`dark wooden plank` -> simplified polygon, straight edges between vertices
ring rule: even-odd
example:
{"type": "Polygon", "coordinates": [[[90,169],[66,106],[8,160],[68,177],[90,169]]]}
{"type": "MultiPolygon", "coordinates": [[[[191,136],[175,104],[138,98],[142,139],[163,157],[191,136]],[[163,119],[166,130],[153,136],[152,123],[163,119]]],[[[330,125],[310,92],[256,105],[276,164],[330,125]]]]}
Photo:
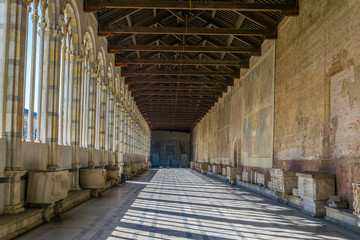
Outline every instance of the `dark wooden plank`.
{"type": "Polygon", "coordinates": [[[280,11],[286,14],[292,14],[296,7],[293,3],[282,4],[272,3],[246,3],[248,2],[221,1],[205,2],[207,3],[196,1],[168,1],[130,0],[84,0],[84,12],[93,12],[105,7],[106,8],[136,8],[159,9],[167,9],[190,10],[214,10],[255,11],[280,11]]]}
{"type": "Polygon", "coordinates": [[[247,53],[252,55],[259,56],[261,52],[261,48],[249,47],[238,47],[218,46],[214,47],[210,46],[184,46],[186,47],[180,46],[172,46],[162,45],[158,46],[154,45],[111,45],[108,52],[115,53],[125,51],[138,51],[161,52],[196,52],[219,53],[247,53]]]}
{"type": "Polygon", "coordinates": [[[126,34],[130,33],[135,34],[158,34],[167,35],[171,34],[192,35],[226,35],[249,36],[276,36],[276,28],[270,29],[248,29],[240,28],[242,29],[230,28],[202,28],[192,27],[188,28],[184,27],[155,27],[133,26],[127,26],[115,27],[103,25],[99,27],[98,34],[100,36],[109,36],[113,34],[126,34]]]}
{"type": "Polygon", "coordinates": [[[179,76],[177,75],[184,76],[226,76],[230,77],[239,78],[240,74],[240,70],[235,72],[231,71],[181,71],[177,70],[169,71],[161,71],[153,70],[149,71],[139,70],[128,70],[126,69],[122,71],[122,77],[137,76],[149,75],[164,76],[179,76]]]}
{"type": "Polygon", "coordinates": [[[172,59],[150,58],[130,58],[132,59],[126,58],[117,58],[116,61],[115,65],[118,66],[135,65],[139,64],[150,65],[155,65],[159,64],[164,65],[205,65],[214,66],[221,65],[234,66],[242,68],[248,68],[249,66],[249,59],[230,60],[226,59],[172,59]]]}

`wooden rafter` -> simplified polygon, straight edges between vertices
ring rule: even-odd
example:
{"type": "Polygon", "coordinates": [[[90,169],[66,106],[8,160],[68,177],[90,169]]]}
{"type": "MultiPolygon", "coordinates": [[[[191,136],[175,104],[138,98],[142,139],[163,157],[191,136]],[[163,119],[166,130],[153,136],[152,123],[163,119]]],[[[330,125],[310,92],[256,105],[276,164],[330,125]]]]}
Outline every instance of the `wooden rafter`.
{"type": "Polygon", "coordinates": [[[276,29],[247,29],[225,28],[203,28],[193,27],[189,28],[183,27],[160,27],[156,28],[154,27],[140,26],[136,26],[128,27],[130,26],[118,27],[106,26],[102,26],[98,31],[98,36],[109,36],[113,34],[129,34],[127,33],[136,34],[156,34],[165,35],[172,34],[183,35],[187,34],[192,35],[227,35],[250,36],[264,36],[268,38],[272,38],[276,37],[276,29]]]}
{"type": "Polygon", "coordinates": [[[160,45],[162,46],[150,45],[110,45],[109,52],[114,53],[125,51],[135,51],[158,52],[197,52],[220,53],[248,53],[256,56],[260,55],[261,49],[254,47],[244,47],[222,46],[183,46],[174,46],[160,45]]]}
{"type": "Polygon", "coordinates": [[[249,60],[248,59],[242,60],[236,60],[218,59],[220,60],[214,59],[161,59],[153,58],[143,59],[145,58],[138,59],[134,59],[118,58],[116,61],[116,66],[121,66],[133,64],[144,64],[151,65],[155,64],[168,65],[215,65],[213,66],[219,65],[223,65],[234,66],[242,68],[248,68],[249,64],[249,60]]]}
{"type": "Polygon", "coordinates": [[[296,14],[298,10],[297,6],[293,2],[285,4],[271,3],[266,4],[264,3],[254,3],[238,2],[230,1],[226,2],[222,1],[214,2],[206,2],[206,5],[202,2],[192,1],[193,2],[185,1],[168,1],[130,0],[84,0],[84,12],[92,12],[97,11],[104,7],[109,8],[135,8],[158,9],[168,9],[191,10],[223,10],[248,11],[280,11],[284,14],[288,15],[292,15],[296,14]]]}

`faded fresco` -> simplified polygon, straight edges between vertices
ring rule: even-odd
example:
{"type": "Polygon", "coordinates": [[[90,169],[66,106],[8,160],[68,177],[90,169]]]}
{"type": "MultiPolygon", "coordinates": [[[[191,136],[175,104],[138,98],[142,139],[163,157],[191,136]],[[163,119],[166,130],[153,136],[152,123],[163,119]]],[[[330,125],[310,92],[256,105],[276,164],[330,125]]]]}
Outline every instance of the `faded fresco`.
{"type": "Polygon", "coordinates": [[[275,53],[273,48],[266,57],[247,74],[244,78],[244,95],[245,105],[244,115],[246,116],[262,109],[267,106],[273,102],[273,95],[274,73],[274,55],[275,53]]]}
{"type": "Polygon", "coordinates": [[[330,142],[332,157],[339,158],[345,156],[360,156],[360,116],[359,105],[360,101],[359,97],[360,87],[360,81],[355,82],[354,73],[355,75],[354,65],[335,75],[331,78],[331,101],[330,105],[331,107],[330,114],[331,112],[330,123],[330,142]]]}
{"type": "Polygon", "coordinates": [[[243,146],[243,151],[247,153],[248,157],[253,158],[271,158],[271,154],[272,150],[267,146],[271,145],[272,139],[272,106],[270,106],[257,112],[244,120],[243,128],[245,142],[243,146]]]}
{"type": "Polygon", "coordinates": [[[272,167],[273,130],[273,102],[274,68],[274,49],[272,47],[262,61],[255,65],[244,78],[244,97],[245,105],[243,123],[243,147],[241,153],[241,161],[243,166],[264,167],[272,167]]]}

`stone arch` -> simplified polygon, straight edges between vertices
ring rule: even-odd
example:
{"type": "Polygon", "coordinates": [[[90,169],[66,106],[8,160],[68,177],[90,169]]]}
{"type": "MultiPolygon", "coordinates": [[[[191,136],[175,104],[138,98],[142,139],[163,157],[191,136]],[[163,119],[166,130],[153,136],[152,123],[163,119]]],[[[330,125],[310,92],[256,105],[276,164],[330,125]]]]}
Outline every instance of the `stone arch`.
{"type": "Polygon", "coordinates": [[[45,14],[46,18],[47,28],[52,29],[56,29],[60,22],[60,4],[59,0],[48,0],[47,3],[46,12],[45,14]]]}
{"type": "Polygon", "coordinates": [[[78,14],[71,3],[66,3],[63,10],[64,15],[64,19],[68,19],[69,22],[67,23],[71,32],[72,37],[71,38],[71,50],[72,50],[74,54],[79,53],[80,49],[81,37],[81,25],[78,16],[78,14]]]}
{"type": "Polygon", "coordinates": [[[119,74],[116,74],[114,84],[114,88],[115,88],[114,92],[115,96],[118,96],[116,97],[120,98],[121,88],[120,78],[119,74]]]}
{"type": "Polygon", "coordinates": [[[106,77],[106,67],[104,55],[102,52],[103,51],[99,51],[97,55],[97,65],[96,65],[98,72],[98,76],[100,80],[100,81],[104,81],[106,85],[107,84],[106,77]]]}
{"type": "Polygon", "coordinates": [[[84,34],[83,43],[84,47],[85,65],[89,70],[95,68],[95,49],[94,42],[89,32],[87,32],[84,34]]]}
{"type": "Polygon", "coordinates": [[[239,165],[240,157],[239,159],[240,153],[240,146],[241,140],[236,138],[236,136],[233,142],[232,159],[231,166],[234,167],[239,167],[240,163],[239,165]]]}
{"type": "Polygon", "coordinates": [[[112,63],[110,62],[109,66],[107,68],[107,75],[109,87],[109,90],[113,92],[115,95],[115,89],[114,74],[112,63]]]}

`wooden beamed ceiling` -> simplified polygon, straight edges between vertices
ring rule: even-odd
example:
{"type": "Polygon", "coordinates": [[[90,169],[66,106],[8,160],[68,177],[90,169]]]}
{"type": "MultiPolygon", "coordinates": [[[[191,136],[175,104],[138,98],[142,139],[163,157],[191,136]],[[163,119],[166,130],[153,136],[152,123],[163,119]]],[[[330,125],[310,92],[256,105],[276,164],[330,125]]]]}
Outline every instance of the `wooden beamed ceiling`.
{"type": "Polygon", "coordinates": [[[240,78],[240,68],[249,68],[249,60],[251,56],[261,56],[261,44],[266,38],[273,39],[277,37],[277,26],[284,16],[293,16],[298,14],[298,0],[211,0],[187,0],[183,1],[161,0],[84,0],[84,12],[94,12],[99,22],[98,35],[107,37],[109,45],[108,52],[115,55],[115,65],[122,67],[122,74],[141,112],[149,123],[152,129],[190,131],[215,104],[228,88],[233,85],[234,78],[240,78]]]}

